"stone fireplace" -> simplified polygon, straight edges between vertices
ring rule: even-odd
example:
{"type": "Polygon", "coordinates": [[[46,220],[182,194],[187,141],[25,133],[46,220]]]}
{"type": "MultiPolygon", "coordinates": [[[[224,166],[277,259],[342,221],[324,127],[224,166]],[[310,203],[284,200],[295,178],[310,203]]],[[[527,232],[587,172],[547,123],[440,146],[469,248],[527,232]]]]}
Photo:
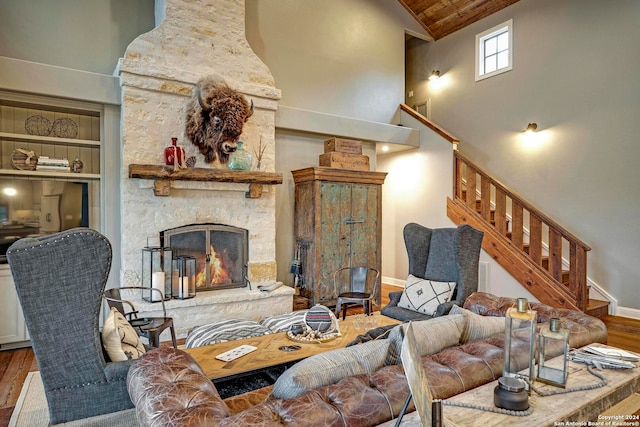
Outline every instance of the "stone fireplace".
{"type": "MultiPolygon", "coordinates": [[[[266,185],[261,197],[247,198],[248,184],[231,182],[191,181],[170,181],[170,193],[166,196],[155,196],[153,180],[129,178],[129,166],[133,164],[164,165],[163,149],[176,137],[188,156],[196,156],[198,168],[226,167],[205,164],[204,158],[184,136],[185,108],[195,83],[204,75],[222,76],[229,85],[254,103],[254,114],[245,124],[241,138],[247,151],[254,152],[261,140],[266,147],[262,163],[271,173],[275,168],[275,113],[280,95],[270,71],[254,53],[245,38],[245,0],[156,0],[156,28],[140,36],[130,44],[118,67],[122,90],[121,129],[122,140],[121,221],[122,244],[119,253],[121,260],[120,282],[125,286],[139,286],[141,282],[141,251],[149,238],[157,238],[160,232],[198,224],[222,224],[226,227],[243,230],[247,240],[246,259],[240,270],[253,285],[251,291],[244,278],[237,276],[216,289],[210,282],[192,300],[168,300],[166,306],[176,325],[178,335],[183,336],[194,326],[217,320],[236,317],[253,319],[291,311],[293,290],[284,286],[268,294],[256,290],[257,285],[276,281],[275,240],[275,187],[266,185]]],[[[135,299],[136,309],[157,316],[162,306],[135,299]]]]}

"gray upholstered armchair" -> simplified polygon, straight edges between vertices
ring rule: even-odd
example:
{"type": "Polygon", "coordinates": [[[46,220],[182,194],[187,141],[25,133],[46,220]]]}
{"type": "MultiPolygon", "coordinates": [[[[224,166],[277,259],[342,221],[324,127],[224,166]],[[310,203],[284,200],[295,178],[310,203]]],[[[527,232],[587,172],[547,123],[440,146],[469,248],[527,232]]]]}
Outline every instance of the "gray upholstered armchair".
{"type": "Polygon", "coordinates": [[[126,388],[126,377],[132,361],[109,363],[104,358],[99,329],[99,315],[102,302],[102,296],[111,266],[112,250],[109,242],[102,234],[87,228],[76,228],[44,237],[20,239],[9,248],[7,255],[44,386],[49,409],[50,425],[122,410],[133,407],[126,388]]]}
{"type": "MultiPolygon", "coordinates": [[[[438,306],[436,316],[440,316],[448,313],[454,304],[462,306],[469,295],[478,289],[478,278],[479,256],[484,233],[466,224],[461,225],[456,228],[449,228],[431,229],[415,223],[409,223],[404,228],[403,233],[409,260],[409,274],[419,278],[441,281],[456,282],[455,290],[450,300],[438,306]]],[[[400,307],[397,307],[402,295],[402,290],[389,293],[390,303],[381,309],[381,314],[403,321],[426,319],[432,316],[400,307]]]]}

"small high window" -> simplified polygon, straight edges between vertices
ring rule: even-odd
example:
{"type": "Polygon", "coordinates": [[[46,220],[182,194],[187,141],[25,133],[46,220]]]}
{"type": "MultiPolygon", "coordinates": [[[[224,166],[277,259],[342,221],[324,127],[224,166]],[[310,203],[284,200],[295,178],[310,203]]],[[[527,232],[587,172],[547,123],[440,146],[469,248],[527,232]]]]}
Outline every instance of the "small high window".
{"type": "Polygon", "coordinates": [[[508,71],[512,70],[512,53],[513,49],[512,38],[512,19],[481,33],[476,35],[476,67],[475,80],[478,81],[508,71]]]}

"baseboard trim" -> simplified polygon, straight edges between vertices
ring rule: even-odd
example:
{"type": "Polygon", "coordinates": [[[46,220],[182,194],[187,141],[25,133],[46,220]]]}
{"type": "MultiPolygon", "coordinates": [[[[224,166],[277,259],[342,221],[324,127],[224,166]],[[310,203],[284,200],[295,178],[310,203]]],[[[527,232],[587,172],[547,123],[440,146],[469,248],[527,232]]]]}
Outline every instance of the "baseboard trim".
{"type": "Polygon", "coordinates": [[[392,278],[393,277],[382,276],[382,282],[386,285],[390,285],[402,288],[404,289],[405,284],[407,280],[392,278]]]}
{"type": "Polygon", "coordinates": [[[617,308],[612,315],[626,317],[640,320],[640,309],[631,308],[625,307],[617,307],[617,308]]]}

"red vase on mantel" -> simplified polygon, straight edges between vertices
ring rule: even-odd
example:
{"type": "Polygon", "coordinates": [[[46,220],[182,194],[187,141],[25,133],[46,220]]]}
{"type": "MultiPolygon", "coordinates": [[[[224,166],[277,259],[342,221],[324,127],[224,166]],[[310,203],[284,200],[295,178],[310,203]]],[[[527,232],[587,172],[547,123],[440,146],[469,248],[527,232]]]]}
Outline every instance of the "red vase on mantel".
{"type": "Polygon", "coordinates": [[[173,165],[183,166],[184,168],[185,162],[185,153],[183,148],[177,145],[177,138],[173,137],[171,146],[166,147],[164,152],[165,160],[166,165],[175,166],[173,165]]]}

